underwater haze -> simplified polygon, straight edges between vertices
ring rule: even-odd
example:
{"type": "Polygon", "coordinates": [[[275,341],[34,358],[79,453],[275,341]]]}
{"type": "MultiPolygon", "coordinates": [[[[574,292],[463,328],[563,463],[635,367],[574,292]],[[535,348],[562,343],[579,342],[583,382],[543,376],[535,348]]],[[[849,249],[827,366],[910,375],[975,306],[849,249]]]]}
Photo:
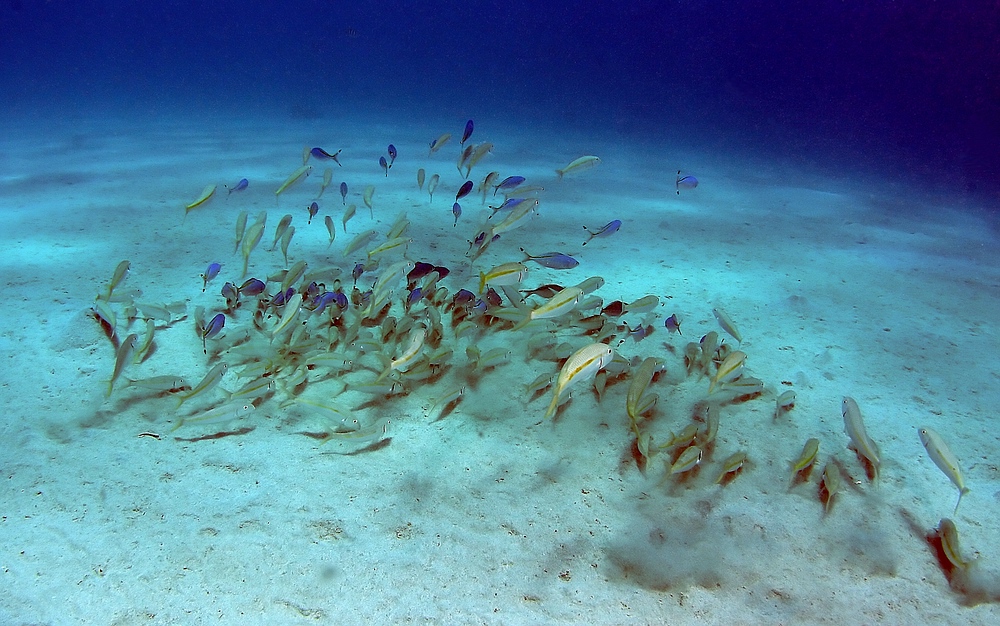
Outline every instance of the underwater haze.
{"type": "Polygon", "coordinates": [[[0,324],[0,624],[727,624],[1000,624],[1000,437],[995,422],[1000,393],[1000,6],[997,2],[738,2],[218,1],[0,0],[0,289],[7,310],[0,324]]]}
{"type": "Polygon", "coordinates": [[[332,111],[374,115],[492,114],[524,126],[566,124],[585,132],[604,132],[657,146],[676,141],[734,151],[759,151],[820,164],[831,160],[853,174],[878,171],[959,193],[996,190],[1000,171],[1000,95],[996,78],[1000,73],[1000,7],[994,2],[876,2],[866,3],[674,2],[638,1],[619,4],[583,2],[307,2],[113,2],[60,3],[6,0],[0,12],[3,107],[11,116],[40,110],[83,115],[98,109],[106,113],[146,116],[235,112],[322,117],[332,111]]]}

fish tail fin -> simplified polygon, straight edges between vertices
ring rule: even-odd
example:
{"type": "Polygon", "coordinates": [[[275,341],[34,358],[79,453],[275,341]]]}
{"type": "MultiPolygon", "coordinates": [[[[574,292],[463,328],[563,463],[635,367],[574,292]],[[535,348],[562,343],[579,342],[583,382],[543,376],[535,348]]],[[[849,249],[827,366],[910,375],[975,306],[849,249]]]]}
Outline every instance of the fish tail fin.
{"type": "Polygon", "coordinates": [[[552,417],[556,411],[558,407],[559,396],[560,395],[558,387],[553,393],[553,397],[547,410],[542,419],[548,419],[552,417]]]}
{"type": "Polygon", "coordinates": [[[530,309],[523,319],[515,324],[511,329],[512,331],[516,331],[520,330],[529,324],[532,320],[530,309]]]}
{"type": "Polygon", "coordinates": [[[380,383],[383,381],[394,371],[390,365],[385,368],[379,376],[375,379],[375,383],[380,383]]]}
{"type": "Polygon", "coordinates": [[[555,171],[557,174],[559,179],[563,179],[562,178],[564,174],[564,170],[560,169],[556,169],[555,171]]]}
{"type": "Polygon", "coordinates": [[[481,269],[479,273],[480,275],[480,280],[478,293],[482,294],[484,291],[487,282],[487,278],[485,273],[481,269]]]}
{"type": "Polygon", "coordinates": [[[960,491],[957,503],[954,510],[953,515],[957,514],[957,511],[964,495],[965,495],[971,491],[968,487],[963,487],[960,491]]]}

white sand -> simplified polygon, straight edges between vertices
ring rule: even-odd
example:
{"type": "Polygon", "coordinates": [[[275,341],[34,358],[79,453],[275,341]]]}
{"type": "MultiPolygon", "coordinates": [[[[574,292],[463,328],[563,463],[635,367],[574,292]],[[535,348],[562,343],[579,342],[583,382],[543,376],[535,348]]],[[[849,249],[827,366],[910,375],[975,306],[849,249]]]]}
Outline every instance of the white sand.
{"type": "MultiPolygon", "coordinates": [[[[530,129],[500,129],[479,118],[474,140],[495,142],[494,154],[472,172],[477,183],[491,168],[545,185],[538,219],[500,239],[471,269],[464,255],[483,211],[473,195],[457,228],[452,227],[457,139],[429,159],[425,142],[462,125],[332,119],[266,124],[239,120],[156,120],[140,123],[52,120],[44,124],[9,121],[0,144],[0,220],[6,313],[0,335],[3,398],[0,622],[70,624],[521,623],[888,623],[997,624],[1000,523],[997,513],[998,300],[997,231],[947,198],[908,194],[876,180],[828,180],[785,163],[751,163],[713,154],[649,154],[648,148],[530,129]],[[512,345],[513,361],[486,374],[445,419],[431,422],[425,409],[467,369],[466,341],[455,346],[455,366],[442,380],[358,412],[390,416],[390,442],[376,450],[348,456],[303,434],[321,426],[280,407],[281,391],[241,423],[174,428],[176,401],[120,387],[104,400],[115,352],[87,310],[120,259],[130,259],[133,271],[121,289],[142,288],[144,302],[188,301],[188,319],[156,334],[156,353],[125,376],[182,375],[194,383],[209,369],[190,317],[198,304],[219,311],[221,283],[240,277],[232,227],[239,209],[269,212],[267,233],[251,259],[251,272],[261,277],[281,267],[281,252],[266,253],[281,214],[295,216],[290,258],[351,268],[339,252],[352,235],[372,226],[383,234],[402,210],[411,220],[409,257],[449,266],[448,289],[475,288],[478,269],[521,258],[516,248],[574,253],[582,265],[566,273],[532,266],[526,286],[604,276],[604,302],[659,294],[652,337],[620,346],[621,355],[664,358],[669,372],[650,388],[661,396],[651,429],[659,442],[684,427],[708,380],[683,376],[683,346],[717,327],[711,308],[724,306],[742,330],[749,371],[770,387],[763,397],[723,408],[718,443],[693,477],[664,480],[664,461],[654,458],[643,476],[628,454],[627,379],[609,386],[601,403],[581,384],[554,423],[541,421],[551,391],[529,402],[522,386],[555,365],[522,356],[528,332],[491,331],[480,346],[512,345]],[[955,518],[965,556],[979,555],[978,596],[955,593],[924,533],[952,513],[957,491],[927,457],[916,435],[919,425],[938,429],[961,461],[970,491],[955,518]],[[821,463],[834,453],[852,479],[825,515],[816,476],[788,491],[788,462],[810,436],[819,437],[821,463]],[[318,190],[324,164],[276,205],[273,191],[300,162],[302,144],[345,149],[318,219],[306,227],[304,208],[318,190]],[[857,399],[884,460],[878,487],[868,481],[844,433],[839,403],[845,394],[857,399]],[[361,208],[327,255],[324,213],[341,225],[340,180],[361,208]],[[725,488],[712,485],[723,457],[745,448],[751,463],[725,488]],[[551,170],[585,153],[602,155],[602,165],[558,182],[551,170]],[[432,206],[414,182],[418,166],[443,176],[432,206]],[[622,231],[581,248],[583,225],[596,228],[619,217],[622,231]],[[775,421],[773,390],[791,388],[799,395],[794,410],[775,421]],[[183,219],[184,206],[211,182],[220,184],[218,196],[183,219]],[[676,197],[672,179],[677,167],[700,177],[700,187],[676,197]],[[202,295],[199,275],[212,260],[224,262],[223,272],[202,295]],[[376,163],[390,141],[401,155],[386,179],[376,163]],[[359,196],[367,183],[376,186],[374,226],[359,196]],[[662,319],[677,311],[684,336],[668,335],[662,319]],[[246,176],[251,188],[227,199],[224,187],[246,176]],[[254,428],[240,435],[197,439],[243,426],[254,428]]],[[[366,400],[351,391],[331,401],[351,409],[366,400]]],[[[327,380],[307,390],[322,395],[341,386],[327,380]]],[[[250,326],[244,311],[229,331],[250,326]]]]}

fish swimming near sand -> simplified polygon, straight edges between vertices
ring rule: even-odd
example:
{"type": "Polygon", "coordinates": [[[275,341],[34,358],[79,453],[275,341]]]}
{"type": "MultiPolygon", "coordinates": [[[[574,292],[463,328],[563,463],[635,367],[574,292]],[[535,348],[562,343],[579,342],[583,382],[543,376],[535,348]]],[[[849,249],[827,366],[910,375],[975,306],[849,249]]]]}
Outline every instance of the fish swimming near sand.
{"type": "Polygon", "coordinates": [[[599,157],[591,155],[587,155],[578,158],[574,160],[561,169],[556,170],[557,175],[561,179],[567,174],[592,167],[598,165],[601,161],[599,157]]]}
{"type": "Polygon", "coordinates": [[[957,513],[958,508],[964,495],[971,490],[966,486],[958,460],[940,435],[930,428],[920,428],[918,433],[920,440],[931,459],[959,490],[959,495],[953,514],[957,513]]]}
{"type": "Polygon", "coordinates": [[[591,236],[581,245],[586,246],[592,239],[600,237],[605,237],[615,233],[619,230],[622,224],[621,220],[616,219],[608,223],[596,231],[592,231],[585,226],[583,227],[591,236]]]}
{"type": "Polygon", "coordinates": [[[601,343],[594,343],[579,349],[569,357],[562,368],[555,385],[551,402],[543,418],[548,419],[555,413],[559,403],[560,396],[571,386],[579,381],[590,378],[610,363],[614,355],[614,351],[611,346],[601,343]]]}
{"type": "Polygon", "coordinates": [[[248,188],[249,181],[245,177],[238,182],[235,186],[231,187],[226,186],[229,196],[235,191],[242,191],[248,188]]]}
{"type": "Polygon", "coordinates": [[[314,147],[309,152],[311,156],[320,160],[332,160],[342,167],[342,164],[339,160],[339,156],[342,150],[339,150],[334,153],[330,153],[322,148],[318,147],[314,147]]]}
{"type": "Polygon", "coordinates": [[[525,177],[519,176],[509,176],[501,182],[493,187],[494,189],[494,196],[496,196],[497,192],[501,190],[505,192],[513,190],[525,181],[525,177]]]}
{"type": "Polygon", "coordinates": [[[681,170],[678,170],[675,184],[676,194],[680,195],[680,189],[688,190],[695,189],[698,185],[699,180],[695,177],[690,175],[681,176],[681,170]]]}

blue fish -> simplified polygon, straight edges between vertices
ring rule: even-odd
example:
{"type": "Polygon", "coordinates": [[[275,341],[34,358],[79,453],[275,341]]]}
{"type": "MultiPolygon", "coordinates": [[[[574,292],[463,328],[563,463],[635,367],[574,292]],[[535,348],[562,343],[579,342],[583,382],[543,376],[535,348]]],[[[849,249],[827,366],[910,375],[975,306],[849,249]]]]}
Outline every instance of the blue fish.
{"type": "Polygon", "coordinates": [[[470,138],[473,132],[474,128],[474,122],[470,119],[466,123],[461,142],[462,146],[470,138]]]}
{"type": "Polygon", "coordinates": [[[345,181],[340,184],[340,192],[342,196],[342,200],[344,205],[346,206],[346,196],[348,192],[348,187],[345,181]]]}
{"type": "Polygon", "coordinates": [[[335,300],[339,308],[344,309],[348,309],[349,303],[347,296],[343,292],[335,292],[335,300]]]}
{"type": "Polygon", "coordinates": [[[623,223],[619,220],[613,220],[595,232],[590,230],[586,226],[582,227],[591,235],[582,245],[586,246],[588,242],[594,238],[608,236],[618,231],[623,223]]]}
{"type": "Polygon", "coordinates": [[[476,296],[470,291],[463,288],[458,291],[453,298],[452,305],[457,308],[465,308],[467,307],[476,300],[476,296]]]}
{"type": "Polygon", "coordinates": [[[266,287],[264,282],[255,278],[250,278],[241,285],[238,290],[239,294],[250,297],[259,295],[265,291],[266,287]]]}
{"type": "Polygon", "coordinates": [[[562,270],[575,268],[579,265],[579,261],[568,255],[558,252],[547,252],[540,255],[532,255],[523,248],[520,248],[521,252],[525,254],[526,258],[525,261],[531,260],[545,267],[552,269],[562,270]]]}
{"type": "Polygon", "coordinates": [[[317,202],[313,201],[307,209],[309,217],[306,224],[311,224],[311,219],[318,213],[319,207],[317,202]]]}
{"type": "Polygon", "coordinates": [[[334,160],[338,165],[342,167],[338,157],[342,150],[338,150],[337,152],[332,154],[319,147],[313,147],[310,152],[311,155],[319,160],[334,160]]]}
{"type": "Polygon", "coordinates": [[[307,301],[311,300],[315,298],[319,295],[320,289],[319,284],[315,281],[311,281],[302,292],[303,294],[303,301],[307,301]]]}
{"type": "Polygon", "coordinates": [[[675,313],[668,317],[665,321],[665,326],[668,331],[672,333],[675,332],[681,335],[681,323],[676,313],[675,313]]]}
{"type": "Polygon", "coordinates": [[[354,281],[355,287],[357,282],[357,281],[364,272],[365,271],[365,267],[363,263],[357,263],[352,271],[352,277],[354,281]]]}
{"type": "Polygon", "coordinates": [[[219,313],[212,318],[212,320],[203,328],[203,338],[212,338],[218,335],[224,327],[225,323],[225,316],[223,313],[219,313]]]}
{"type": "Polygon", "coordinates": [[[410,291],[405,304],[407,309],[408,309],[415,303],[420,300],[423,294],[421,287],[417,287],[410,291]]]}
{"type": "Polygon", "coordinates": [[[698,181],[696,177],[689,175],[681,176],[681,170],[678,170],[675,184],[676,188],[676,194],[680,195],[680,189],[690,190],[696,188],[698,185],[698,181]]]}
{"type": "Polygon", "coordinates": [[[461,206],[457,201],[453,205],[452,210],[454,217],[454,222],[453,227],[457,226],[457,221],[462,214],[462,210],[461,206]]]}
{"type": "Polygon", "coordinates": [[[203,292],[205,292],[207,287],[207,283],[216,277],[219,273],[221,269],[221,263],[212,263],[207,267],[206,272],[200,275],[203,279],[203,292]]]}
{"type": "Polygon", "coordinates": [[[379,157],[379,164],[385,172],[385,176],[387,177],[388,173],[388,169],[389,165],[384,156],[379,157]]]}
{"type": "Polygon", "coordinates": [[[526,180],[523,176],[509,176],[498,184],[494,186],[494,197],[499,190],[508,191],[514,189],[526,180]]]}
{"type": "Polygon", "coordinates": [[[213,317],[211,321],[201,329],[201,335],[203,342],[203,352],[207,355],[207,339],[213,338],[219,334],[224,327],[225,323],[225,314],[220,313],[213,317]]]}
{"type": "Polygon", "coordinates": [[[456,201],[459,200],[467,195],[473,190],[474,184],[471,180],[467,180],[460,188],[456,195],[456,201]]]}
{"type": "Polygon", "coordinates": [[[388,154],[390,158],[388,166],[391,168],[397,156],[397,149],[393,144],[389,144],[387,150],[388,154]]]}
{"type": "Polygon", "coordinates": [[[315,298],[313,312],[319,314],[323,313],[323,312],[329,304],[336,301],[336,294],[333,292],[326,292],[315,298]]]}
{"type": "Polygon", "coordinates": [[[228,194],[230,194],[235,191],[240,191],[245,190],[248,186],[249,182],[247,178],[242,178],[235,186],[231,188],[227,186],[228,194]]]}
{"type": "MultiPolygon", "coordinates": [[[[635,342],[638,342],[651,334],[654,330],[651,324],[644,327],[641,325],[634,329],[630,328],[627,322],[623,324],[629,336],[631,336],[635,342]]],[[[625,341],[626,337],[619,341],[619,345],[625,341]]]]}
{"type": "Polygon", "coordinates": [[[271,306],[277,308],[285,305],[285,303],[295,294],[295,288],[289,287],[285,292],[280,291],[271,299],[271,306]]]}

